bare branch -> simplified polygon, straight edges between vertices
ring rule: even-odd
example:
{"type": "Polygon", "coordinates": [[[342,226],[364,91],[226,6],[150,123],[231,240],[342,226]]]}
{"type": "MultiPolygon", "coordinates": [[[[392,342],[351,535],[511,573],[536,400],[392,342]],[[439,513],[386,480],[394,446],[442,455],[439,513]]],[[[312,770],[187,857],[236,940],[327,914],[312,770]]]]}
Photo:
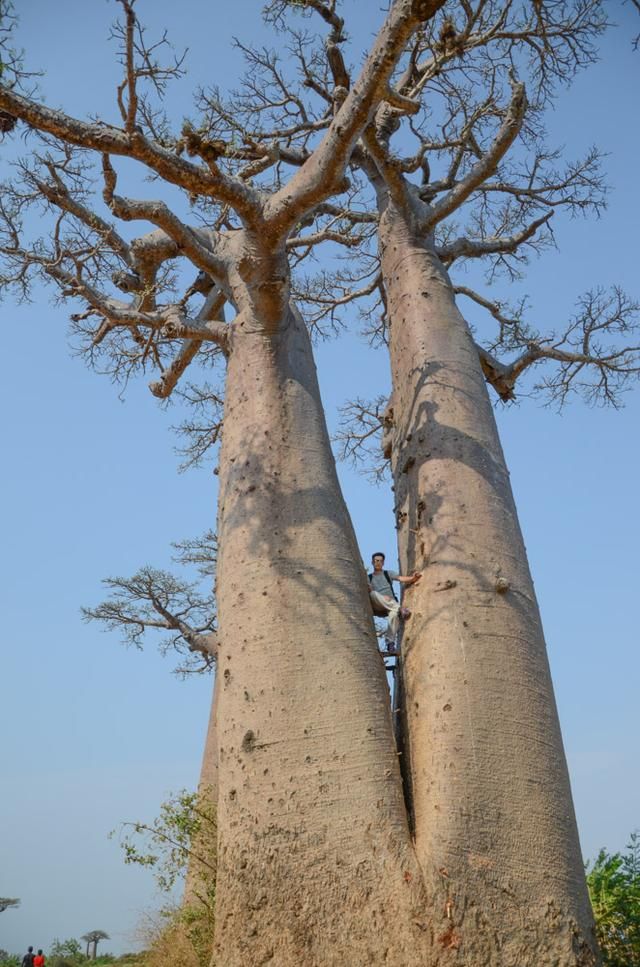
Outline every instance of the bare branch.
{"type": "MultiPolygon", "coordinates": [[[[633,43],[634,51],[638,49],[640,45],[640,33],[633,38],[633,43]]],[[[628,0],[635,8],[639,14],[640,12],[640,0],[628,0]]]]}
{"type": "Polygon", "coordinates": [[[180,425],[171,427],[186,440],[185,444],[177,448],[177,452],[184,458],[180,466],[181,471],[201,465],[219,441],[223,426],[223,400],[221,390],[213,387],[208,383],[197,385],[191,383],[177,389],[177,394],[189,405],[190,414],[180,425]]]}
{"type": "MultiPolygon", "coordinates": [[[[183,253],[201,270],[218,278],[225,278],[227,269],[225,260],[217,256],[212,246],[215,242],[215,237],[202,230],[193,230],[182,222],[168,207],[163,201],[142,201],[124,198],[115,194],[116,179],[115,172],[107,155],[103,155],[103,170],[105,178],[104,200],[116,216],[125,221],[144,220],[156,225],[175,243],[174,254],[183,253]]],[[[137,254],[143,250],[143,242],[139,240],[135,243],[137,254]]]]}
{"type": "Polygon", "coordinates": [[[129,246],[114,228],[94,212],[72,196],[57,172],[55,166],[51,161],[46,164],[54,184],[49,184],[27,172],[26,167],[22,167],[26,177],[31,179],[42,195],[59,208],[73,215],[90,229],[98,233],[102,238],[107,246],[113,250],[129,267],[133,269],[133,262],[129,246]]]}
{"type": "MultiPolygon", "coordinates": [[[[243,182],[227,176],[210,160],[207,168],[187,162],[175,153],[148,139],[137,129],[129,133],[107,124],[84,122],[47,107],[0,85],[0,109],[23,121],[35,130],[48,133],[66,143],[92,150],[102,155],[109,154],[131,158],[142,163],[167,181],[188,191],[200,193],[229,205],[248,223],[253,224],[259,216],[261,205],[257,194],[243,182]]],[[[202,154],[203,146],[195,134],[190,143],[193,152],[202,154]]]]}
{"type": "Polygon", "coordinates": [[[383,453],[383,434],[386,428],[385,424],[388,418],[388,401],[386,397],[380,396],[369,402],[359,399],[345,404],[340,411],[341,417],[339,429],[332,439],[338,446],[337,458],[348,463],[353,467],[360,470],[375,483],[380,483],[388,477],[389,463],[389,453],[383,453]]]}
{"type": "Polygon", "coordinates": [[[387,96],[389,80],[397,62],[413,32],[425,21],[430,19],[443,4],[444,0],[396,0],[391,9],[357,80],[345,98],[320,144],[298,172],[292,178],[286,187],[280,190],[266,205],[266,218],[284,233],[306,212],[328,195],[338,190],[343,178],[343,173],[357,139],[365,128],[379,104],[387,96]]]}
{"type": "Polygon", "coordinates": [[[640,303],[629,299],[618,286],[608,293],[601,289],[592,290],[579,299],[575,316],[559,335],[535,336],[512,320],[508,339],[512,346],[520,343],[523,350],[510,364],[504,364],[482,347],[477,347],[485,376],[503,400],[513,399],[516,382],[529,370],[546,362],[553,362],[558,364],[550,374],[545,373],[533,388],[533,393],[542,393],[549,402],[561,407],[572,394],[579,394],[591,403],[605,403],[620,407],[622,395],[633,380],[640,378],[640,303]]]}
{"type": "Polygon", "coordinates": [[[499,163],[515,140],[521,129],[527,104],[524,84],[512,82],[512,99],[501,126],[491,146],[470,171],[446,196],[433,205],[426,220],[425,230],[432,228],[462,205],[465,200],[489,177],[494,173],[499,163]]]}
{"type": "Polygon", "coordinates": [[[313,214],[318,216],[325,215],[330,215],[342,221],[354,224],[377,224],[378,220],[378,216],[376,212],[372,211],[361,211],[332,204],[328,202],[323,202],[314,209],[313,214]]]}
{"type": "MultiPolygon", "coordinates": [[[[164,371],[160,379],[149,384],[150,391],[159,399],[167,399],[176,387],[181,377],[202,347],[202,340],[185,340],[171,363],[164,371]]],[[[224,305],[226,301],[226,296],[217,286],[213,286],[206,299],[204,304],[197,317],[199,322],[206,322],[217,320],[224,324],[224,305]]],[[[220,340],[219,344],[222,350],[226,351],[228,344],[228,330],[225,330],[226,338],[220,340]]]]}
{"type": "Polygon", "coordinates": [[[530,338],[531,334],[528,328],[524,326],[522,319],[526,304],[526,300],[522,300],[519,306],[515,309],[509,309],[510,314],[506,316],[505,309],[509,308],[501,301],[492,301],[466,286],[454,285],[454,292],[465,296],[488,311],[499,324],[499,332],[497,337],[490,348],[494,350],[498,347],[509,349],[521,344],[520,340],[530,338]]]}
{"type": "MultiPolygon", "coordinates": [[[[105,579],[103,583],[109,591],[109,597],[95,607],[81,609],[85,621],[100,621],[106,630],[119,630],[126,644],[141,648],[149,633],[169,632],[169,636],[159,641],[161,650],[164,654],[170,649],[187,656],[187,661],[176,669],[181,674],[209,669],[216,660],[218,647],[215,619],[215,601],[212,593],[202,594],[196,582],[189,582],[166,571],[145,567],[129,578],[118,577],[105,579]]],[[[178,553],[175,560],[183,566],[196,564],[201,575],[211,587],[217,555],[216,536],[209,532],[196,541],[187,541],[174,545],[178,553]]]]}
{"type": "Polygon", "coordinates": [[[212,586],[215,581],[218,547],[216,535],[211,528],[198,537],[180,540],[171,544],[176,553],[172,556],[174,561],[183,566],[194,565],[201,577],[207,579],[212,586]]]}
{"type": "Polygon", "coordinates": [[[330,242],[350,248],[356,247],[360,244],[360,240],[359,236],[338,232],[327,228],[314,233],[298,236],[293,236],[288,239],[285,247],[289,250],[300,248],[310,248],[318,245],[324,242],[330,242]]]}
{"type": "Polygon", "coordinates": [[[0,897],[0,912],[3,912],[11,908],[16,908],[20,906],[21,900],[17,898],[0,897]]]}
{"type": "Polygon", "coordinates": [[[136,18],[133,7],[135,0],[117,0],[122,4],[125,15],[125,22],[126,40],[125,47],[126,69],[126,84],[128,92],[128,106],[123,118],[125,122],[125,130],[130,133],[135,130],[137,118],[138,98],[136,88],[137,76],[135,66],[135,38],[136,18]]]}
{"type": "Polygon", "coordinates": [[[548,222],[553,215],[553,212],[549,212],[529,225],[521,231],[510,236],[477,240],[461,237],[446,245],[436,247],[436,251],[444,264],[449,265],[459,258],[480,258],[489,254],[511,254],[519,250],[525,242],[535,236],[539,228],[548,222]]]}

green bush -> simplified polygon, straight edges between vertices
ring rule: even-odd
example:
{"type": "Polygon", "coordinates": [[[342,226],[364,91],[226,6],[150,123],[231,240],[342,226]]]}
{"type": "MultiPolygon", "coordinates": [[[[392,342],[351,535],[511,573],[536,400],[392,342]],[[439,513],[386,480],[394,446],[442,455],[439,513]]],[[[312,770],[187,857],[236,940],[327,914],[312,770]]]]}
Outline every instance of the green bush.
{"type": "Polygon", "coordinates": [[[596,924],[596,929],[605,967],[640,967],[640,833],[633,832],[625,853],[608,854],[603,848],[591,866],[587,865],[587,881],[596,924]]]}
{"type": "Polygon", "coordinates": [[[82,945],[76,938],[70,938],[62,941],[57,938],[55,938],[51,946],[47,960],[47,967],[76,967],[81,964],[85,963],[87,959],[83,951],[82,945]]]}
{"type": "Polygon", "coordinates": [[[153,869],[159,888],[168,895],[182,878],[186,879],[184,901],[178,909],[169,908],[160,911],[158,921],[146,925],[144,932],[146,951],[131,962],[131,967],[210,967],[215,917],[215,887],[217,830],[215,800],[211,789],[203,788],[197,793],[181,791],[162,803],[159,816],[149,823],[123,823],[120,841],[126,862],[153,869]]]}

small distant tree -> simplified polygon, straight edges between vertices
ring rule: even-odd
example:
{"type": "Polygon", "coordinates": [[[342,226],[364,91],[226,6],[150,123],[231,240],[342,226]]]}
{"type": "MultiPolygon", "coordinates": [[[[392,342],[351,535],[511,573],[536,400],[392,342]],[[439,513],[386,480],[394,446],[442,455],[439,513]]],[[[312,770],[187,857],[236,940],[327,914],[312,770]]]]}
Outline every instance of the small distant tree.
{"type": "Polygon", "coordinates": [[[86,942],[86,956],[91,959],[95,960],[97,955],[97,945],[102,940],[109,939],[109,935],[105,932],[101,930],[94,930],[87,933],[80,938],[86,942]]]}
{"type": "Polygon", "coordinates": [[[49,956],[48,967],[74,967],[78,964],[84,962],[84,957],[81,944],[76,938],[70,938],[62,941],[55,937],[50,949],[49,956]]]}
{"type": "Polygon", "coordinates": [[[640,967],[640,834],[637,830],[631,836],[625,852],[610,854],[602,848],[592,865],[587,864],[587,881],[596,922],[596,929],[604,964],[608,967],[640,967]]]}
{"type": "Polygon", "coordinates": [[[8,898],[0,897],[0,912],[4,912],[6,909],[13,908],[17,908],[20,904],[20,899],[16,898],[8,898]]]}

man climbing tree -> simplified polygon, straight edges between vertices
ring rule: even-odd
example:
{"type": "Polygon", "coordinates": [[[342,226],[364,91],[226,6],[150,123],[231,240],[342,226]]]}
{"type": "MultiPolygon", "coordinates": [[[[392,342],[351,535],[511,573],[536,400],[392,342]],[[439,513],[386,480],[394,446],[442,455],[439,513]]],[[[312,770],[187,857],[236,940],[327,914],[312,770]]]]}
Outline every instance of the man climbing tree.
{"type": "Polygon", "coordinates": [[[419,571],[410,576],[399,575],[396,571],[389,571],[384,568],[385,556],[381,551],[372,555],[373,570],[368,576],[371,600],[374,613],[379,616],[387,616],[387,624],[385,630],[385,643],[387,651],[395,651],[400,620],[410,618],[410,610],[402,605],[398,599],[393,588],[393,582],[396,581],[404,585],[410,586],[418,582],[422,576],[419,571]]]}

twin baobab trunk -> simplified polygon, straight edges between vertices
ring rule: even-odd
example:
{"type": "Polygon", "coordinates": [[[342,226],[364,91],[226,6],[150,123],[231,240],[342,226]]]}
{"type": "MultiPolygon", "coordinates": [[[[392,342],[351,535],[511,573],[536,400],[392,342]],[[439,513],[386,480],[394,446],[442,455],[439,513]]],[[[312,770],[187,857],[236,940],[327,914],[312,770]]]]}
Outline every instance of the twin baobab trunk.
{"type": "Polygon", "coordinates": [[[422,582],[410,590],[412,614],[403,641],[403,764],[415,843],[411,843],[393,743],[385,678],[372,626],[364,571],[336,477],[306,328],[293,308],[269,328],[245,310],[234,325],[229,357],[220,479],[218,597],[220,636],[217,673],[218,841],[215,962],[230,967],[276,963],[285,967],[380,963],[402,967],[453,964],[523,967],[544,964],[590,967],[598,962],[566,768],[541,625],[500,443],[475,346],[455,303],[448,277],[433,251],[413,235],[403,218],[388,209],[381,222],[381,249],[390,318],[394,398],[393,460],[402,570],[425,569],[422,582]]]}
{"type": "Polygon", "coordinates": [[[390,345],[393,387],[393,473],[402,570],[424,569],[423,579],[410,593],[411,618],[403,637],[403,764],[417,852],[437,922],[434,934],[456,963],[501,965],[596,964],[592,923],[564,754],[539,614],[495,420],[471,334],[457,308],[448,275],[432,250],[412,232],[405,219],[390,207],[381,219],[380,242],[391,329],[390,345]]]}
{"type": "Polygon", "coordinates": [[[269,330],[252,318],[237,321],[229,359],[221,460],[217,594],[220,626],[218,731],[219,753],[218,790],[219,851],[216,920],[216,963],[231,967],[272,963],[282,967],[383,963],[402,965],[424,962],[418,952],[429,934],[421,928],[421,880],[409,836],[391,725],[387,688],[373,628],[364,573],[350,520],[340,492],[323,414],[308,334],[296,311],[288,308],[280,321],[269,330]]]}

